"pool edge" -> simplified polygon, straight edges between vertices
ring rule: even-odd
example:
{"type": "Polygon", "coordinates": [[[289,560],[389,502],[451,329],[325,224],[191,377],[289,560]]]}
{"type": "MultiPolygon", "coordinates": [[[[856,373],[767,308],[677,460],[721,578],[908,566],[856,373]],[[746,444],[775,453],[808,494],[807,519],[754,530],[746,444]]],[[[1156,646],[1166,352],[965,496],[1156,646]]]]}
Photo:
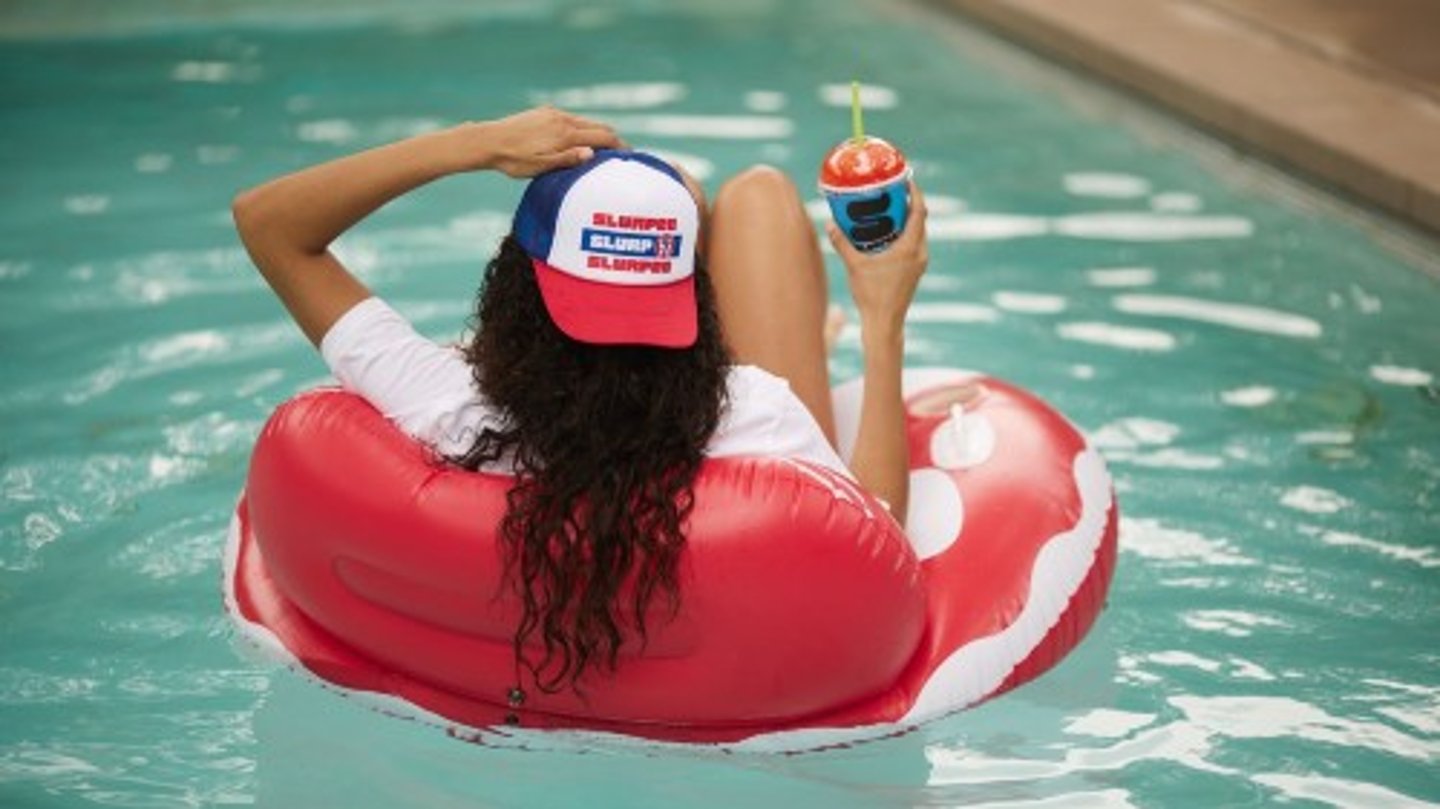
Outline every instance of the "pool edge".
{"type": "Polygon", "coordinates": [[[1440,107],[1430,98],[1396,82],[1286,43],[1260,28],[1197,0],[1156,0],[1141,4],[1119,0],[1072,0],[1064,4],[1038,0],[943,0],[944,4],[974,22],[1020,44],[1116,84],[1224,136],[1229,141],[1425,229],[1431,235],[1440,234],[1440,141],[1433,136],[1440,123],[1440,107]]]}

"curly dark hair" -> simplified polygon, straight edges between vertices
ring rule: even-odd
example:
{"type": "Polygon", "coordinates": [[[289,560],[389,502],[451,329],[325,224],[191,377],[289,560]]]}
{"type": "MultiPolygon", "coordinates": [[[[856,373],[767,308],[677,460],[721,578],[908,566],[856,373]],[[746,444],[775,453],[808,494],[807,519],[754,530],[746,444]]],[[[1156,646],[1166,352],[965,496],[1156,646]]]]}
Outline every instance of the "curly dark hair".
{"type": "Polygon", "coordinates": [[[529,258],[511,235],[488,265],[477,304],[475,335],[464,351],[479,391],[505,415],[502,427],[485,429],[466,453],[451,460],[470,470],[508,458],[517,475],[500,528],[508,581],[523,601],[523,615],[513,639],[517,665],[528,669],[539,689],[553,694],[567,684],[578,691],[580,676],[597,662],[613,673],[629,628],[644,646],[647,610],[658,596],[672,619],[679,607],[678,567],[693,499],[691,487],[723,409],[729,365],[708,276],[697,258],[698,340],[683,350],[635,345],[591,345],[572,340],[555,326],[545,309],[529,258]]]}

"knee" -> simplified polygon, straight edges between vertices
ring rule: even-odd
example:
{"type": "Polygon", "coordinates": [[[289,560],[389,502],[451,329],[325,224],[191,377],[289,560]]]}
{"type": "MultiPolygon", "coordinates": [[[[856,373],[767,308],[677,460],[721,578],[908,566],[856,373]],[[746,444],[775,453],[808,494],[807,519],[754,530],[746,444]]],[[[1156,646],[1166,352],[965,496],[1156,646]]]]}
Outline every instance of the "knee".
{"type": "Polygon", "coordinates": [[[749,204],[765,201],[770,201],[788,204],[799,200],[799,193],[793,181],[781,170],[770,165],[758,164],[744,170],[724,183],[717,195],[715,204],[719,206],[727,198],[738,198],[749,204]]]}

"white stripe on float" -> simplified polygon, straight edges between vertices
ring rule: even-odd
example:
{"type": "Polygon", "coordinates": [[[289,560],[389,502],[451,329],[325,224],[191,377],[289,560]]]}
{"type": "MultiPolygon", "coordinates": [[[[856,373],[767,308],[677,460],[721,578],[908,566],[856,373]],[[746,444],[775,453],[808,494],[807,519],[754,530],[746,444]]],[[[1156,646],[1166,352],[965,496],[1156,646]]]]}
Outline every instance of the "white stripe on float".
{"type": "Polygon", "coordinates": [[[229,525],[223,560],[224,601],[227,612],[239,631],[259,649],[269,661],[289,665],[299,662],[276,636],[266,626],[254,622],[244,615],[239,606],[235,582],[238,575],[238,563],[242,534],[237,501],[237,506],[229,525]]]}
{"type": "Polygon", "coordinates": [[[951,547],[959,538],[963,529],[965,509],[962,495],[950,473],[934,468],[911,470],[909,477],[909,502],[905,531],[907,537],[918,558],[922,561],[939,555],[951,547]]]}
{"type": "Polygon", "coordinates": [[[1074,474],[1083,509],[1075,527],[1048,540],[1036,558],[1028,595],[1020,614],[1004,631],[960,647],[936,668],[901,721],[906,724],[919,724],[972,705],[994,692],[1055,625],[1089,573],[1103,537],[1111,501],[1110,480],[1100,455],[1089,447],[1075,457],[1074,474]]]}

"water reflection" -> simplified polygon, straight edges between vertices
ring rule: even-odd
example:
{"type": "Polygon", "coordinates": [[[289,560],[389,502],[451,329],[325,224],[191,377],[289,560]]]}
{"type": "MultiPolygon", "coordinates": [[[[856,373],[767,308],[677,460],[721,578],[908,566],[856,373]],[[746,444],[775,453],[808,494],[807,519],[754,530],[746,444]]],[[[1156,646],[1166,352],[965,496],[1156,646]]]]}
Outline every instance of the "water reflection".
{"type": "Polygon", "coordinates": [[[1170,333],[1156,329],[1125,326],[1104,322],[1083,321],[1060,324],[1055,331],[1062,339],[1133,351],[1148,352],[1169,352],[1177,346],[1177,339],[1170,333]]]}
{"type": "Polygon", "coordinates": [[[1129,199],[1148,195],[1151,188],[1150,182],[1144,178],[1129,174],[1105,172],[1071,172],[1062,177],[1065,191],[1073,196],[1115,199],[1129,199]]]}
{"type": "Polygon", "coordinates": [[[1322,329],[1319,323],[1310,318],[1280,311],[1272,308],[1205,300],[1176,296],[1128,294],[1117,296],[1112,303],[1116,310],[1124,313],[1185,319],[1249,331],[1288,337],[1313,339],[1321,336],[1322,329]]]}
{"type": "Polygon", "coordinates": [[[531,101],[536,104],[549,104],[563,108],[572,108],[578,111],[615,109],[640,109],[657,107],[680,101],[687,95],[687,88],[683,84],[675,82],[636,82],[622,83],[616,82],[536,92],[531,94],[531,101]]]}

